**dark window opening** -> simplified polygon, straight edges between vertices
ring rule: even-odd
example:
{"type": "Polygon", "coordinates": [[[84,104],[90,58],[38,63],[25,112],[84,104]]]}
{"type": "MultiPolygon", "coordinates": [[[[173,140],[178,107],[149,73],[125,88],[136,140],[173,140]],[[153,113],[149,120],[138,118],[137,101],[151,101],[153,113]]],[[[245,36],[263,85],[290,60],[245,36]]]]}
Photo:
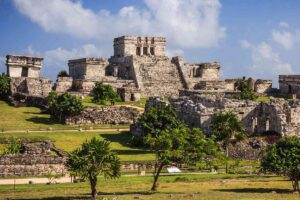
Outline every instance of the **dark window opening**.
{"type": "Polygon", "coordinates": [[[131,99],[131,101],[135,101],[135,96],[132,92],[131,95],[130,101],[131,99]]]}
{"type": "Polygon", "coordinates": [[[288,92],[289,94],[292,93],[292,86],[290,85],[288,85],[288,92]]]}
{"type": "Polygon", "coordinates": [[[143,47],[143,55],[148,55],[147,48],[148,47],[143,47]]]}
{"type": "Polygon", "coordinates": [[[141,47],[137,47],[136,51],[136,55],[140,56],[141,54],[141,47]]]}
{"type": "Polygon", "coordinates": [[[150,50],[150,54],[152,55],[156,54],[154,52],[154,47],[151,47],[150,50]]]}
{"type": "Polygon", "coordinates": [[[24,77],[28,77],[28,68],[26,67],[22,67],[22,69],[21,76],[24,77]]]}

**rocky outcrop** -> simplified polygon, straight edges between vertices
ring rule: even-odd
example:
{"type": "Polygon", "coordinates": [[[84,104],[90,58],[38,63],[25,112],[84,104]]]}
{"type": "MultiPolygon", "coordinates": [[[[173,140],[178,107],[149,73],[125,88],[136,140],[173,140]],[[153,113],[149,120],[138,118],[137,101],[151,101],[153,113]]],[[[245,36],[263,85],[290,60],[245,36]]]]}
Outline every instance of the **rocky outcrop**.
{"type": "Polygon", "coordinates": [[[136,108],[124,106],[100,106],[96,107],[89,107],[85,108],[85,110],[78,115],[68,117],[65,119],[65,123],[69,125],[88,124],[132,124],[136,122],[140,114],[140,111],[136,108]]]}

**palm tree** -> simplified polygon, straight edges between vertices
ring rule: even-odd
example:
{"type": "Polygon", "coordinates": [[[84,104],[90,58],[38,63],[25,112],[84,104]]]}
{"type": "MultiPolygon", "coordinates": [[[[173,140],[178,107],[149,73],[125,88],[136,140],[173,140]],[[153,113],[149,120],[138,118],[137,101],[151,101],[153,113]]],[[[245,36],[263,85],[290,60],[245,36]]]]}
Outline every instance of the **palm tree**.
{"type": "Polygon", "coordinates": [[[119,159],[115,153],[111,151],[109,145],[111,144],[105,140],[99,140],[94,137],[89,141],[84,142],[81,147],[73,151],[70,156],[68,163],[69,171],[75,174],[79,175],[83,178],[88,178],[90,183],[92,199],[96,199],[97,195],[97,191],[96,187],[97,183],[97,176],[102,175],[106,178],[116,178],[120,177],[120,163],[119,159]]]}
{"type": "Polygon", "coordinates": [[[233,112],[229,111],[230,112],[219,112],[215,114],[214,115],[212,121],[212,127],[211,132],[213,136],[215,136],[217,141],[221,141],[225,149],[226,159],[226,173],[228,173],[228,156],[229,154],[228,149],[228,145],[234,141],[238,141],[243,139],[244,138],[246,134],[245,129],[242,123],[241,122],[233,112]]]}

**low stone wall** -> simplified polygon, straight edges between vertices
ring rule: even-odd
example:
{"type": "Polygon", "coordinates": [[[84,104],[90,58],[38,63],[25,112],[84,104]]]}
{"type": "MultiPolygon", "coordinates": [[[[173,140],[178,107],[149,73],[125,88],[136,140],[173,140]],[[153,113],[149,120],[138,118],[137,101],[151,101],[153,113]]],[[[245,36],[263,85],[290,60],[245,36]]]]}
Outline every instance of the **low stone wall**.
{"type": "Polygon", "coordinates": [[[0,156],[0,176],[38,176],[50,174],[65,175],[67,170],[64,164],[66,160],[62,157],[55,156],[49,155],[45,155],[41,156],[24,154],[17,155],[6,155],[0,156]]]}
{"type": "Polygon", "coordinates": [[[68,172],[65,164],[68,158],[68,154],[55,147],[51,141],[44,140],[46,141],[33,142],[31,143],[22,143],[20,153],[16,154],[0,155],[0,176],[4,177],[15,176],[39,176],[51,174],[54,175],[64,175],[68,172]],[[53,155],[49,152],[52,152],[57,155],[53,155]]]}
{"type": "Polygon", "coordinates": [[[138,117],[140,116],[140,113],[138,109],[130,107],[122,106],[99,106],[97,107],[88,107],[81,113],[79,115],[68,117],[65,119],[65,123],[69,125],[88,124],[132,124],[136,122],[138,117]]]}

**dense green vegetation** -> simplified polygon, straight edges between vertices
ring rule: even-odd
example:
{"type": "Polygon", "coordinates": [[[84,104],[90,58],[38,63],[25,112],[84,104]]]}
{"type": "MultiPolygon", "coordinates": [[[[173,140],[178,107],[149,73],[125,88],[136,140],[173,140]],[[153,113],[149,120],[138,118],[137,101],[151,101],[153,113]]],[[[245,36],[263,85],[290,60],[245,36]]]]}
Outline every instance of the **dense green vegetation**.
{"type": "Polygon", "coordinates": [[[79,114],[83,110],[83,106],[81,100],[75,96],[68,93],[65,93],[61,95],[57,96],[55,92],[51,91],[53,92],[50,92],[47,98],[47,103],[50,113],[52,117],[60,122],[64,121],[66,117],[79,114]]]}
{"type": "MultiPolygon", "coordinates": [[[[116,180],[106,180],[105,183],[103,177],[99,178],[99,184],[97,185],[99,199],[105,198],[110,200],[114,198],[123,200],[142,199],[146,200],[153,199],[167,200],[172,199],[193,199],[226,200],[239,199],[244,200],[249,199],[264,200],[287,199],[299,199],[299,194],[293,194],[290,189],[290,182],[280,177],[268,176],[246,175],[226,175],[222,174],[214,175],[215,174],[207,175],[203,174],[201,175],[184,175],[162,176],[160,180],[160,187],[158,192],[154,193],[149,191],[153,180],[151,176],[127,177],[122,177],[116,180]]],[[[48,185],[44,184],[22,185],[16,185],[14,190],[14,185],[6,185],[0,186],[0,199],[50,199],[54,200],[81,199],[90,199],[89,193],[90,189],[88,182],[81,183],[69,183],[48,185]]]]}
{"type": "Polygon", "coordinates": [[[102,83],[103,82],[96,82],[94,87],[92,91],[93,102],[97,103],[98,104],[105,105],[109,102],[113,105],[116,103],[114,102],[120,101],[120,97],[118,95],[113,89],[111,85],[107,85],[102,83]]]}
{"type": "Polygon", "coordinates": [[[257,96],[251,87],[252,81],[254,79],[250,78],[246,79],[246,77],[241,78],[243,79],[238,80],[235,84],[235,89],[239,90],[241,92],[235,95],[237,96],[234,96],[238,99],[251,100],[256,100],[257,98],[257,96]]]}
{"type": "Polygon", "coordinates": [[[286,176],[292,181],[292,185],[294,190],[300,192],[299,186],[300,176],[300,140],[295,137],[284,137],[276,143],[267,147],[265,154],[262,159],[261,164],[263,171],[274,173],[280,175],[286,176]]]}

